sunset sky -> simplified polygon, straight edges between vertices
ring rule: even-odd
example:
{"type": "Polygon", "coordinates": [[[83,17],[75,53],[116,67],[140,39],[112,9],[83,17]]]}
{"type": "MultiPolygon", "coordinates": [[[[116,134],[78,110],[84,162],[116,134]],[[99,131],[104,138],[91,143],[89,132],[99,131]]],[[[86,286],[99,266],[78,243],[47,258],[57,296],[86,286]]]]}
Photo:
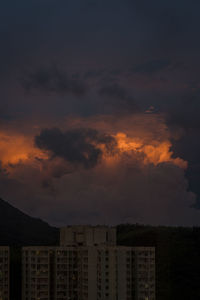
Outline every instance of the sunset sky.
{"type": "Polygon", "coordinates": [[[200,53],[200,20],[199,15],[200,1],[172,0],[42,0],[16,1],[0,1],[0,33],[1,38],[0,59],[0,197],[32,216],[41,218],[56,226],[67,224],[105,224],[134,223],[170,225],[200,225],[200,53]]]}

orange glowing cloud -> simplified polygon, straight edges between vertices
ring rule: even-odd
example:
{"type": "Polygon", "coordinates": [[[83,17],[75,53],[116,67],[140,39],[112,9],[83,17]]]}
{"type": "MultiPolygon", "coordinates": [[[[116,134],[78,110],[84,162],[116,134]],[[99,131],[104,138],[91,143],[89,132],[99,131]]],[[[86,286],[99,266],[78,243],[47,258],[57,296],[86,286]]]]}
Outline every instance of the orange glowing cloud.
{"type": "MultiPolygon", "coordinates": [[[[187,168],[187,162],[177,156],[177,158],[173,157],[173,153],[171,150],[170,136],[163,118],[160,116],[155,115],[139,114],[141,115],[128,116],[118,119],[113,119],[113,116],[99,116],[96,118],[70,118],[62,127],[63,131],[72,129],[73,128],[94,128],[100,132],[105,133],[115,138],[116,144],[114,150],[111,152],[107,151],[105,144],[95,146],[100,148],[102,152],[102,161],[108,165],[114,165],[121,161],[121,160],[125,153],[129,160],[138,160],[143,165],[152,164],[156,166],[161,163],[171,163],[183,169],[187,168]]],[[[49,156],[49,153],[41,150],[34,145],[34,137],[36,133],[34,133],[30,130],[31,134],[27,134],[3,130],[0,133],[0,160],[3,167],[10,170],[9,166],[21,164],[31,165],[37,167],[41,173],[42,171],[42,167],[39,162],[41,160],[48,160],[49,156]]],[[[53,161],[46,163],[53,165],[53,161]]],[[[34,129],[39,132],[41,128],[34,129]]],[[[66,164],[67,168],[70,168],[69,164],[66,164]]],[[[46,165],[46,170],[48,169],[46,165]]]]}
{"type": "Polygon", "coordinates": [[[144,154],[144,161],[143,161],[145,164],[152,163],[157,166],[159,163],[168,162],[172,163],[184,169],[187,168],[187,162],[180,158],[173,158],[173,153],[170,149],[172,145],[171,145],[170,141],[167,140],[162,142],[154,141],[150,144],[145,145],[142,141],[142,140],[132,138],[128,138],[125,133],[118,133],[115,137],[118,143],[118,146],[121,152],[129,152],[133,151],[144,154]]]}
{"type": "Polygon", "coordinates": [[[160,142],[154,140],[148,144],[144,144],[144,140],[137,138],[132,138],[128,137],[125,133],[120,132],[113,136],[117,142],[116,151],[111,154],[105,152],[103,146],[101,149],[103,152],[103,159],[109,164],[114,164],[118,162],[123,154],[127,154],[130,160],[132,159],[135,160],[139,154],[138,158],[142,164],[146,165],[151,163],[156,166],[161,163],[171,163],[183,169],[187,169],[187,162],[180,158],[174,158],[173,153],[170,149],[172,145],[168,140],[160,142]]]}
{"type": "Polygon", "coordinates": [[[114,137],[117,142],[116,150],[112,155],[106,154],[103,148],[103,157],[107,163],[117,163],[121,154],[128,154],[129,158],[135,159],[138,153],[140,160],[143,164],[154,164],[155,166],[161,163],[170,163],[186,170],[188,163],[182,159],[178,157],[177,158],[173,157],[173,153],[171,150],[172,144],[170,140],[170,135],[163,116],[154,114],[137,114],[132,116],[125,116],[118,119],[111,116],[101,116],[84,119],[85,118],[73,118],[67,120],[67,125],[74,128],[81,127],[91,127],[103,132],[106,132],[114,137]]]}
{"type": "Polygon", "coordinates": [[[180,158],[173,158],[173,153],[170,149],[172,145],[171,144],[169,141],[166,141],[159,144],[160,143],[154,143],[151,145],[145,145],[142,149],[143,152],[145,153],[146,157],[144,161],[146,163],[154,163],[152,164],[157,165],[160,163],[165,162],[169,162],[180,167],[181,168],[186,169],[188,164],[187,162],[180,158]]]}
{"type": "Polygon", "coordinates": [[[7,167],[10,165],[15,165],[21,163],[25,163],[32,160],[32,159],[36,157],[45,159],[47,156],[34,146],[33,143],[32,138],[21,134],[19,134],[8,132],[0,132],[0,159],[3,167],[7,167]]]}

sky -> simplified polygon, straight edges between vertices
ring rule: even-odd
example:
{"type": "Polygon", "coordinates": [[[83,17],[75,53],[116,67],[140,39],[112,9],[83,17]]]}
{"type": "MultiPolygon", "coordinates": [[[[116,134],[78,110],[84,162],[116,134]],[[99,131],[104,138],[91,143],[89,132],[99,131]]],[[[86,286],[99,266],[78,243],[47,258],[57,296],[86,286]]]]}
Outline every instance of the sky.
{"type": "Polygon", "coordinates": [[[41,218],[56,226],[67,224],[105,224],[134,223],[177,226],[200,226],[200,99],[200,39],[199,1],[177,0],[64,0],[42,0],[0,1],[0,36],[1,40],[0,57],[0,197],[29,215],[41,218]]]}

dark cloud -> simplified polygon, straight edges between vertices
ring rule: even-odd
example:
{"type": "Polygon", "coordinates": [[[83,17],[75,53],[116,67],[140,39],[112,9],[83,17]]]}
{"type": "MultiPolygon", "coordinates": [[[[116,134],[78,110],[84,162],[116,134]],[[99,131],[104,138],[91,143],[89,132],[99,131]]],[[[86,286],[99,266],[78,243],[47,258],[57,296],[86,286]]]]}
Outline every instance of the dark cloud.
{"type": "MultiPolygon", "coordinates": [[[[15,178],[23,178],[18,181],[4,180],[7,174],[1,174],[0,190],[11,195],[7,198],[19,207],[25,206],[30,213],[35,212],[42,217],[55,212],[55,207],[59,210],[56,217],[58,221],[63,212],[63,222],[69,210],[72,222],[75,214],[77,224],[83,214],[87,223],[92,213],[102,215],[98,222],[104,222],[103,216],[107,213],[108,205],[110,210],[107,219],[111,219],[115,207],[114,219],[118,221],[127,220],[127,214],[138,214],[131,219],[146,222],[153,222],[155,217],[159,223],[170,223],[170,213],[180,213],[184,206],[184,215],[178,223],[187,223],[187,203],[182,205],[182,199],[196,198],[187,191],[190,189],[200,196],[199,184],[200,180],[200,123],[199,119],[200,111],[199,90],[200,62],[199,58],[200,44],[199,34],[200,28],[200,20],[199,15],[200,1],[176,0],[163,1],[159,0],[71,0],[67,1],[45,0],[1,1],[0,10],[1,23],[0,28],[1,37],[0,60],[1,65],[0,76],[0,121],[16,133],[25,130],[12,120],[26,118],[26,127],[40,128],[49,127],[56,123],[58,127],[63,125],[68,115],[85,116],[96,116],[101,113],[112,115],[114,121],[120,119],[121,115],[132,116],[138,110],[136,102],[144,111],[153,106],[160,112],[167,114],[167,126],[172,137],[172,149],[175,155],[188,161],[189,165],[187,172],[165,165],[148,169],[146,174],[141,172],[139,167],[121,177],[121,170],[127,171],[130,166],[121,165],[110,174],[108,169],[100,175],[92,173],[96,170],[95,166],[102,156],[102,147],[110,147],[112,142],[99,142],[99,133],[89,133],[84,130],[79,132],[43,131],[37,138],[42,149],[50,151],[54,159],[38,162],[44,173],[44,177],[38,179],[40,171],[35,174],[35,167],[28,166],[24,171],[21,167],[15,178]],[[65,165],[69,163],[83,165],[86,169],[91,167],[90,172],[80,167],[76,173],[65,165]],[[51,196],[52,180],[59,191],[63,189],[62,195],[57,195],[58,200],[51,196]],[[178,191],[174,178],[181,178],[182,185],[178,191]],[[66,203],[66,186],[70,193],[69,202],[66,203]],[[24,77],[24,70],[33,70],[24,77]],[[185,181],[185,173],[189,182],[189,187],[185,181]],[[167,210],[168,204],[173,206],[171,210],[167,210]],[[124,205],[124,195],[126,195],[126,205],[124,205]],[[21,76],[23,88],[19,83],[21,76]],[[58,67],[40,67],[54,65],[58,67]],[[65,203],[66,209],[61,211],[65,203]],[[90,90],[85,82],[90,84],[90,90]],[[147,213],[152,213],[151,219],[147,213]],[[81,193],[77,192],[77,185],[81,193]],[[137,209],[141,202],[141,208],[137,209]]],[[[145,128],[150,128],[150,123],[140,122],[145,128]]],[[[125,125],[130,128],[130,119],[126,119],[125,125]]]]}
{"type": "Polygon", "coordinates": [[[188,129],[200,129],[200,121],[199,117],[200,111],[200,89],[197,87],[193,87],[194,86],[187,88],[187,89],[183,95],[177,99],[176,100],[172,108],[167,108],[167,119],[168,125],[173,127],[177,126],[187,130],[188,129]]]}
{"type": "Polygon", "coordinates": [[[23,87],[28,91],[33,90],[38,90],[49,93],[49,92],[61,94],[71,94],[76,96],[80,96],[85,95],[87,91],[87,87],[85,83],[78,79],[69,77],[65,72],[55,67],[53,68],[42,68],[38,70],[35,72],[30,73],[27,77],[22,80],[23,87]]]}
{"type": "Polygon", "coordinates": [[[101,77],[105,75],[105,69],[100,69],[98,70],[91,70],[87,71],[84,75],[84,77],[88,79],[93,78],[97,78],[101,77]]]}
{"type": "Polygon", "coordinates": [[[172,145],[172,150],[174,153],[174,155],[178,155],[188,162],[188,168],[186,172],[186,176],[189,182],[189,189],[195,193],[197,197],[196,207],[200,208],[200,188],[199,184],[200,180],[200,121],[199,117],[200,113],[200,93],[199,88],[193,87],[189,87],[186,92],[181,98],[177,99],[173,106],[167,110],[166,118],[169,129],[174,137],[172,145]]]}
{"type": "Polygon", "coordinates": [[[200,184],[199,186],[200,178],[200,134],[199,130],[189,129],[183,131],[182,136],[180,139],[176,140],[173,141],[172,151],[173,151],[175,155],[179,155],[184,159],[188,161],[188,168],[186,172],[186,176],[189,182],[189,189],[194,192],[197,196],[197,198],[196,207],[200,208],[200,184]]]}
{"type": "Polygon", "coordinates": [[[199,225],[199,212],[191,207],[195,201],[195,195],[188,190],[188,183],[185,177],[184,170],[170,163],[162,163],[156,166],[152,164],[141,166],[141,156],[136,154],[130,157],[126,155],[121,157],[120,161],[115,164],[108,165],[103,162],[95,168],[91,168],[89,172],[85,169],[81,169],[77,172],[66,174],[59,178],[55,177],[50,178],[48,177],[41,181],[41,172],[35,174],[34,169],[25,171],[19,169],[16,175],[19,179],[19,183],[8,183],[13,189],[6,188],[0,183],[0,187],[7,199],[11,199],[17,190],[17,198],[22,197],[18,200],[24,211],[43,218],[58,226],[62,224],[90,223],[95,224],[116,224],[124,222],[173,225],[199,225]],[[28,195],[32,195],[29,201],[27,201],[28,195]],[[23,181],[23,187],[18,185],[23,181]]]}
{"type": "Polygon", "coordinates": [[[162,59],[160,60],[154,60],[148,61],[144,63],[135,65],[132,69],[131,67],[131,71],[135,73],[148,73],[146,74],[156,73],[164,70],[169,67],[170,67],[171,63],[168,59],[162,59]]]}
{"type": "Polygon", "coordinates": [[[195,202],[195,196],[187,190],[188,186],[184,176],[184,171],[177,167],[167,163],[159,164],[158,166],[150,165],[141,168],[140,162],[140,158],[136,156],[133,161],[126,157],[122,158],[121,162],[111,167],[99,166],[98,170],[94,168],[89,172],[83,171],[79,173],[75,172],[70,175],[63,176],[59,182],[53,178],[53,182],[59,189],[53,211],[49,211],[48,219],[55,224],[65,224],[88,223],[88,219],[91,224],[115,224],[127,222],[134,222],[155,224],[176,225],[185,224],[189,225],[194,224],[199,224],[199,212],[189,207],[195,202]],[[177,207],[182,207],[182,209],[177,209],[177,207]],[[65,196],[67,190],[67,197],[65,196]]]}
{"type": "Polygon", "coordinates": [[[35,142],[36,146],[43,150],[47,150],[51,152],[53,156],[62,158],[74,164],[81,164],[86,168],[90,168],[94,167],[98,163],[101,158],[102,152],[100,145],[105,145],[105,150],[109,152],[113,151],[114,147],[116,143],[114,138],[108,135],[99,133],[97,130],[89,129],[74,129],[63,132],[57,128],[51,129],[45,129],[41,131],[40,135],[35,137],[35,142]]]}
{"type": "Polygon", "coordinates": [[[105,100],[100,99],[103,103],[104,107],[106,107],[112,111],[113,113],[116,112],[122,112],[120,113],[127,112],[136,112],[140,111],[135,101],[134,97],[130,95],[128,91],[118,83],[114,83],[112,84],[104,85],[104,86],[100,88],[98,92],[100,96],[105,98],[105,100]]]}

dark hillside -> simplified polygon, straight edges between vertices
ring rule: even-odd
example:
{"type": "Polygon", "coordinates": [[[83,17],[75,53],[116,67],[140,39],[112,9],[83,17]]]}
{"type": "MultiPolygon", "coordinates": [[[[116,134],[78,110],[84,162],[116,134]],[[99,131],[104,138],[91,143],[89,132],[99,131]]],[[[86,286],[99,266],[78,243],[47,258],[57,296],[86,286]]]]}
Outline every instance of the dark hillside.
{"type": "Polygon", "coordinates": [[[21,247],[28,245],[54,245],[58,244],[59,240],[59,229],[52,227],[45,222],[39,219],[31,217],[25,214],[0,198],[0,245],[6,245],[11,246],[10,251],[11,256],[10,279],[10,300],[21,300],[21,247]]]}
{"type": "Polygon", "coordinates": [[[58,243],[58,229],[50,226],[45,222],[39,219],[31,217],[25,214],[19,210],[8,203],[1,199],[0,200],[0,245],[18,246],[25,245],[49,245],[58,243]]]}

